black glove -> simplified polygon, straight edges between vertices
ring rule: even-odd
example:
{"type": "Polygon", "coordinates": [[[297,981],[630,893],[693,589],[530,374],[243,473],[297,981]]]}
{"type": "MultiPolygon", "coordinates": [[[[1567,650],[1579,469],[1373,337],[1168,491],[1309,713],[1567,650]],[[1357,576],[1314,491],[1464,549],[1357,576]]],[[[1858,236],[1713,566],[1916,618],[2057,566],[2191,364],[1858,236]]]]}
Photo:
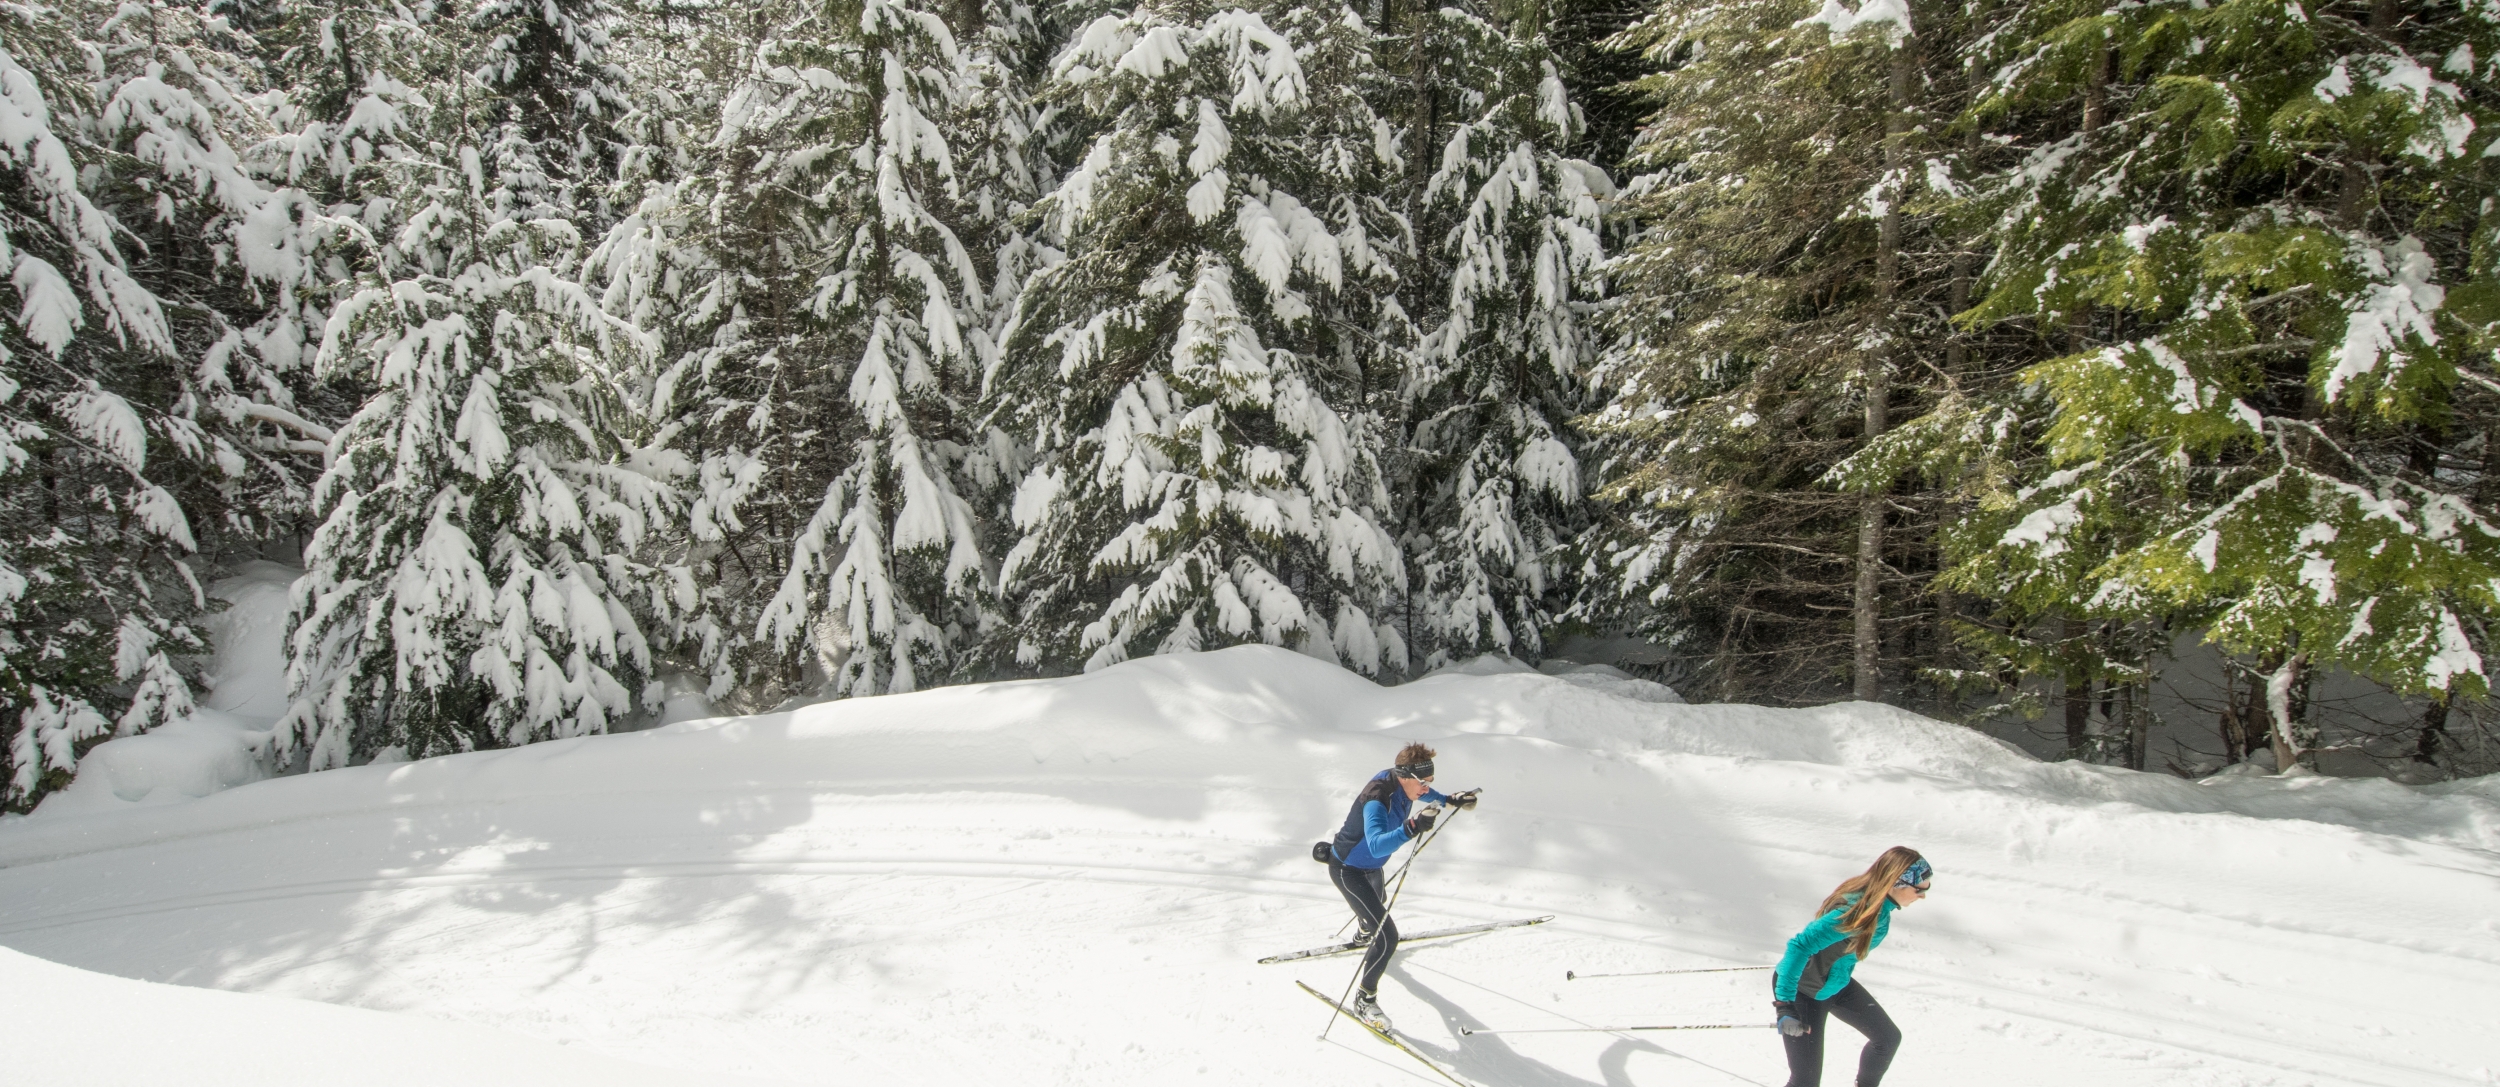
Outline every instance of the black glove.
{"type": "Polygon", "coordinates": [[[1433,809],[1426,809],[1415,814],[1407,822],[1406,826],[1410,837],[1419,837],[1431,829],[1437,821],[1438,812],[1433,809]]]}
{"type": "Polygon", "coordinates": [[[1810,1028],[1805,1025],[1794,1003],[1790,1001],[1775,1001],[1774,1006],[1777,1017],[1777,1027],[1783,1035],[1791,1037],[1800,1037],[1811,1033],[1810,1028]]]}
{"type": "Polygon", "coordinates": [[[1479,790],[1471,790],[1450,796],[1449,800],[1451,805],[1462,810],[1471,810],[1477,805],[1479,790]]]}

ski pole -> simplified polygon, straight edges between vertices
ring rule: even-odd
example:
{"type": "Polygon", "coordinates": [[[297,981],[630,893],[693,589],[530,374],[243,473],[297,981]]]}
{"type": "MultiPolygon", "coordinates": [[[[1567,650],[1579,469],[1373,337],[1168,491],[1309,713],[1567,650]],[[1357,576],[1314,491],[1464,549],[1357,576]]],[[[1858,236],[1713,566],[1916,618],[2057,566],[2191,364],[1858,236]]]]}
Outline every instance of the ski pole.
{"type": "Polygon", "coordinates": [[[1566,980],[1579,980],[1599,978],[1608,978],[1751,971],[1773,969],[1769,966],[1746,966],[1742,967],[1676,969],[1636,972],[1587,974],[1579,974],[1566,970],[1566,980]]]}
{"type": "Polygon", "coordinates": [[[1461,1035],[1610,1032],[1726,1029],[1772,1028],[1774,1024],[1746,1023],[1655,1025],[1604,1027],[1494,1029],[1461,1028],[1461,1035]]]}
{"type": "MultiPolygon", "coordinates": [[[[1384,904],[1380,924],[1374,930],[1376,940],[1380,929],[1387,927],[1395,901],[1402,890],[1405,874],[1424,851],[1448,825],[1448,821],[1439,821],[1416,845],[1407,862],[1401,867],[1397,886],[1384,904]]],[[[1341,1007],[1345,1005],[1356,982],[1363,972],[1364,963],[1359,958],[1338,1003],[1341,1007]]],[[[1324,1041],[1336,1020],[1336,1016],[1332,1014],[1320,1037],[1324,1041]]],[[[1454,821],[1456,812],[1463,809],[1451,808],[1451,821],[1454,821]]],[[[1368,951],[1363,958],[1368,958],[1368,951]]]]}
{"type": "Polygon", "coordinates": [[[1457,813],[1466,809],[1450,807],[1448,820],[1439,821],[1401,868],[1384,910],[1384,920],[1400,895],[1408,872],[1422,852],[1455,818],[1457,813]]]}

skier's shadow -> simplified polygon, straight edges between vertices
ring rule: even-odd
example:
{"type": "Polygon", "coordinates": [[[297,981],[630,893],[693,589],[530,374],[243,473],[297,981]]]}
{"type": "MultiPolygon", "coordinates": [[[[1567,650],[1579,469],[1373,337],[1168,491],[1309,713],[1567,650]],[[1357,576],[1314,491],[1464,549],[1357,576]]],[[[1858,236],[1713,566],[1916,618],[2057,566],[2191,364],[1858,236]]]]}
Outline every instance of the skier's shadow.
{"type": "Polygon", "coordinates": [[[1414,1048],[1456,1070],[1461,1076],[1481,1082],[1550,1085],[1554,1087],[1624,1087],[1636,1087],[1627,1070],[1633,1053],[1656,1053],[1720,1073],[1735,1082],[1769,1087],[1733,1071],[1664,1047],[1645,1039],[1618,1038],[1597,1057],[1602,1081],[1590,1081],[1521,1054],[1496,1035],[1458,1035],[1462,1029],[1480,1029],[1487,1026],[1460,1004],[1420,981],[1403,963],[1394,963],[1388,971],[1412,995],[1433,1007],[1451,1033],[1460,1039],[1454,1047],[1433,1046],[1402,1031],[1402,1035],[1414,1048]]]}

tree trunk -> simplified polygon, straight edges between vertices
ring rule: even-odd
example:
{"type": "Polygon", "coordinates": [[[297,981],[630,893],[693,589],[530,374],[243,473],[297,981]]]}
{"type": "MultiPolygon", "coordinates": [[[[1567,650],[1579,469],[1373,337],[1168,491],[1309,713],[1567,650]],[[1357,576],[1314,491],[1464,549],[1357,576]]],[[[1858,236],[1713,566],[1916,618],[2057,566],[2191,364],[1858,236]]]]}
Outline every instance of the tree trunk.
{"type": "Polygon", "coordinates": [[[1398,28],[1400,18],[1414,23],[1430,15],[1427,8],[1422,16],[1399,11],[1391,0],[1383,0],[1383,31],[1392,34],[1403,32],[1407,38],[1406,56],[1415,112],[1410,127],[1412,135],[1408,158],[1413,191],[1419,191],[1439,160],[1439,148],[1434,145],[1433,137],[1437,124],[1436,88],[1431,79],[1432,60],[1422,50],[1423,35],[1419,27],[1398,28]]]}
{"type": "MultiPolygon", "coordinates": [[[[1853,641],[1853,697],[1870,702],[1881,698],[1881,572],[1889,487],[1870,487],[1860,498],[1853,641]]],[[[1877,320],[1884,333],[1882,345],[1866,354],[1861,377],[1865,396],[1863,441],[1870,445],[1887,431],[1892,359],[1901,341],[1897,306],[1900,272],[1900,247],[1903,225],[1902,192],[1894,191],[1881,223],[1877,256],[1877,320]]],[[[1891,50],[1888,110],[1884,161],[1887,177],[1897,179],[1905,175],[1914,66],[1911,42],[1906,40],[1891,50]]]]}
{"type": "Polygon", "coordinates": [[[2149,709],[2138,696],[2138,684],[2131,683],[2123,689],[2121,701],[2126,751],[2126,768],[2139,771],[2146,769],[2149,732],[2149,709]]]}
{"type": "MultiPolygon", "coordinates": [[[[1881,697],[1880,665],[1880,613],[1881,605],[1879,576],[1884,529],[1884,495],[1872,491],[1860,499],[1858,551],[1854,607],[1854,627],[1853,698],[1871,702],[1881,697]]],[[[1868,410],[1871,426],[1882,410],[1871,404],[1868,410]]]]}
{"type": "Polygon", "coordinates": [[[2269,677],[2266,688],[2266,700],[2272,723],[2270,738],[2279,773],[2287,772],[2307,755],[2296,724],[2295,695],[2305,684],[2306,653],[2295,652],[2288,655],[2269,677]]]}
{"type": "Polygon", "coordinates": [[[2105,44],[2097,51],[2086,79],[2082,132],[2088,138],[2106,122],[2107,104],[2107,86],[2112,74],[2114,51],[2105,44]]]}
{"type": "MultiPolygon", "coordinates": [[[[2077,664],[2070,662],[2066,672],[2066,686],[2063,699],[2066,757],[2080,759],[2086,754],[2090,716],[2091,682],[2087,674],[2077,664]]],[[[2070,617],[2060,617],[2059,622],[2060,644],[2070,649],[2080,636],[2080,623],[2070,617]]]]}
{"type": "Polygon", "coordinates": [[[2239,763],[2264,744],[2264,738],[2269,730],[2261,725],[2265,717],[2263,684],[2255,684],[2243,689],[2238,682],[2246,668],[2226,659],[2225,664],[2226,700],[2221,716],[2220,729],[2225,748],[2226,765],[2239,763]]]}
{"type": "MultiPolygon", "coordinates": [[[[2083,145],[2078,157],[2083,162],[2091,161],[2094,151],[2091,140],[2105,123],[2107,111],[2107,87],[2114,58],[2114,52],[2105,44],[2097,53],[2087,74],[2080,130],[2083,145]]],[[[2068,321],[2069,350],[2079,354],[2090,347],[2094,305],[2087,299],[2077,303],[2068,321]]]]}
{"type": "MultiPolygon", "coordinates": [[[[2119,685],[2112,679],[2101,682],[2098,709],[2099,735],[2109,736],[2120,720],[2118,710],[2119,685]]],[[[2100,637],[2098,643],[2098,655],[2106,659],[2110,656],[2114,640],[2111,622],[2105,621],[2096,625],[2100,637]]],[[[2123,727],[2115,730],[2123,733],[2123,727]]]]}
{"type": "MultiPolygon", "coordinates": [[[[2090,761],[2091,683],[2074,648],[2082,637],[2082,624],[2071,617],[2060,617],[2060,641],[2069,654],[2064,709],[2068,757],[2090,761]]],[[[2112,59],[2112,51],[2105,45],[2096,54],[2087,75],[2080,130],[2084,140],[2083,155],[2091,155],[2090,139],[2104,123],[2106,111],[2106,86],[2112,59]]],[[[2079,304],[2069,317],[2066,329],[2070,352],[2081,353],[2091,344],[2092,307],[2087,302],[2079,304]]]]}
{"type": "Polygon", "coordinates": [[[2427,765],[2436,765],[2446,739],[2446,724],[2452,699],[2448,692],[2442,692],[2426,707],[2417,734],[2417,744],[2411,761],[2427,765]]]}
{"type": "Polygon", "coordinates": [[[2240,698],[2236,672],[2226,655],[2222,660],[2224,687],[2224,702],[2218,717],[2218,732],[2222,743],[2225,766],[2236,764],[2241,758],[2240,741],[2241,726],[2239,720],[2240,698]]]}
{"type": "MultiPolygon", "coordinates": [[[[1936,686],[1936,712],[1939,717],[1950,718],[1958,714],[1960,685],[1948,677],[1955,669],[1958,660],[1954,651],[1955,635],[1952,624],[1958,617],[1961,606],[1956,591],[1940,579],[1931,583],[1933,590],[1935,625],[1935,666],[1939,674],[1936,686]]],[[[1945,557],[1939,545],[1937,556],[1937,571],[1940,576],[1945,569],[1945,557]]]]}
{"type": "MultiPolygon", "coordinates": [[[[1941,577],[1949,568],[1941,531],[1936,535],[1936,580],[1931,582],[1937,620],[1936,666],[1940,672],[1951,673],[1958,663],[1952,622],[1957,619],[1961,608],[1957,592],[1941,577]]],[[[1950,263],[1947,312],[1956,316],[1970,308],[1973,285],[1973,255],[1958,243],[1950,263]]],[[[1948,379],[1956,389],[1968,364],[1968,336],[1960,327],[1947,325],[1944,368],[1948,379]]],[[[1959,686],[1940,682],[1937,698],[1939,716],[1952,716],[1959,708],[1959,686]]],[[[1975,158],[1981,147],[1981,131],[1974,125],[1967,134],[1965,152],[1975,158]]],[[[1967,71],[1973,96],[1981,79],[1974,60],[1967,71]]]]}

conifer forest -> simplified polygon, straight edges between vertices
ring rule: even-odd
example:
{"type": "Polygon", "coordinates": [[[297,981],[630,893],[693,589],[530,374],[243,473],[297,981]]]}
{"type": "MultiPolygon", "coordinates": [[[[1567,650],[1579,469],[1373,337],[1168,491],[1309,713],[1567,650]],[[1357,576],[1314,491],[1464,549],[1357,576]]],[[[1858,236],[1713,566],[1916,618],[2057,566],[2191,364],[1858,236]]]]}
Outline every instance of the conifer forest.
{"type": "Polygon", "coordinates": [[[1391,684],[1491,652],[1534,663],[1576,640],[1644,645],[1638,664],[1697,700],[1795,704],[1876,699],[1955,721],[2024,721],[2067,757],[2160,772],[2149,730],[2192,729],[2223,762],[2291,769],[2340,748],[2434,779],[2500,767],[2490,688],[2500,593],[2500,2],[2481,0],[1271,0],[0,0],[0,789],[16,811],[67,785],[84,749],[191,712],[220,573],[249,558],[297,564],[275,764],[301,772],[627,729],[682,685],[729,710],[1092,670],[1151,655],[1267,642],[1391,684]],[[2225,694],[2193,720],[2156,722],[2156,691],[2193,650],[2225,694]],[[2339,725],[2311,704],[2330,679],[2402,698],[2401,719],[2339,725]]]}

